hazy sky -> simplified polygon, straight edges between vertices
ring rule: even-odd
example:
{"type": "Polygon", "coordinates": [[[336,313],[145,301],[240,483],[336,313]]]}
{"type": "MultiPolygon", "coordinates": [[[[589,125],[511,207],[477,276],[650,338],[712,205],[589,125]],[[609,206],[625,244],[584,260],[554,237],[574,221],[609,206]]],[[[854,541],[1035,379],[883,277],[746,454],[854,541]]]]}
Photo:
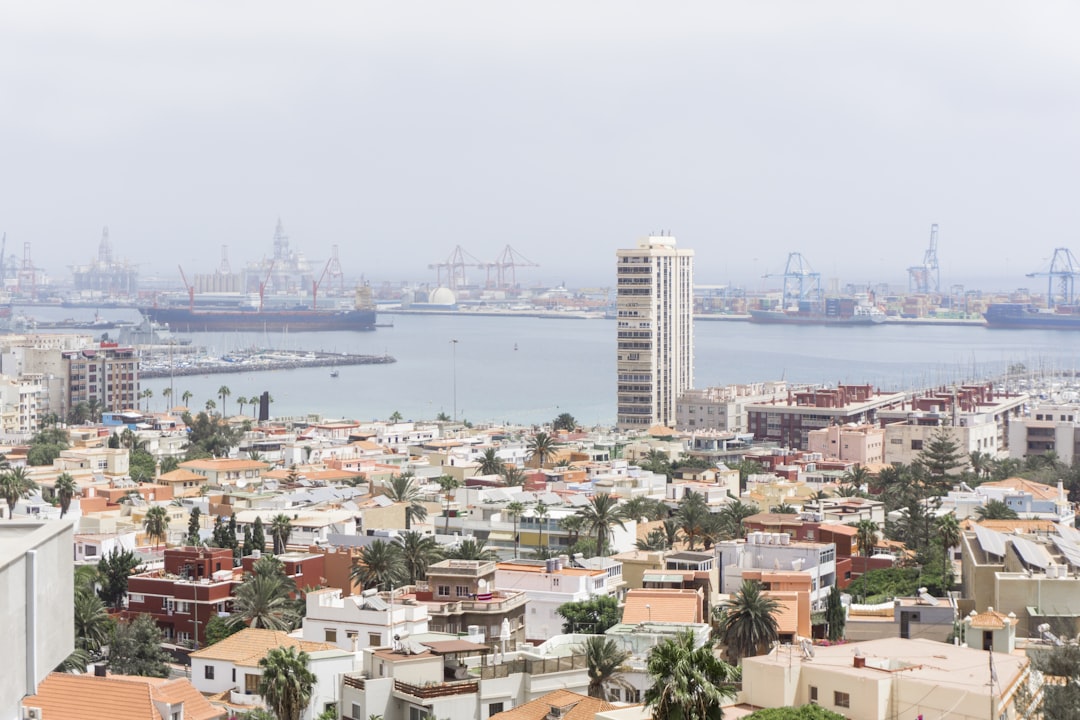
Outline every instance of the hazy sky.
{"type": "Polygon", "coordinates": [[[143,274],[212,271],[226,243],[234,268],[270,253],[274,224],[280,215],[294,246],[320,265],[336,242],[346,274],[377,280],[435,280],[427,265],[445,259],[456,245],[489,262],[508,244],[543,267],[518,273],[525,282],[613,285],[614,250],[651,231],[669,230],[697,253],[697,282],[760,284],[755,276],[782,269],[788,252],[801,251],[822,276],[906,285],[906,268],[921,261],[932,222],[940,223],[941,280],[1008,288],[1035,283],[1022,276],[1045,265],[1056,246],[1080,247],[1080,42],[1080,5],[1063,2],[606,2],[446,2],[51,2],[6,3],[0,14],[0,226],[11,254],[30,242],[35,263],[58,277],[94,256],[102,227],[108,224],[116,253],[140,265],[143,274]]]}

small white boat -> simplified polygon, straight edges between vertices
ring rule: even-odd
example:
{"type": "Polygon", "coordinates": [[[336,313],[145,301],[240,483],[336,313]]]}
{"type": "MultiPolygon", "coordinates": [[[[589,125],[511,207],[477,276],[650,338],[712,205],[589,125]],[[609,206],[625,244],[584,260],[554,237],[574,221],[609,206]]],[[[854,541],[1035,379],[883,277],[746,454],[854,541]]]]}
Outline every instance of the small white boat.
{"type": "Polygon", "coordinates": [[[335,369],[330,372],[330,376],[331,378],[335,378],[339,377],[339,371],[335,369]]]}

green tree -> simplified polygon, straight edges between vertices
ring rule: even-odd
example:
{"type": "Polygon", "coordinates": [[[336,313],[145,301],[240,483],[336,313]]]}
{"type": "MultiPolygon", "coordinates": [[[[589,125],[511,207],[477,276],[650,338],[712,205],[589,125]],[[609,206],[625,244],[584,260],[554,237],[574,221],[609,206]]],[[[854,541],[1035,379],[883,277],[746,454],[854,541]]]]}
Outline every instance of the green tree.
{"type": "Polygon", "coordinates": [[[188,546],[197,546],[201,545],[200,530],[201,525],[200,521],[201,515],[201,509],[195,506],[190,513],[189,518],[187,534],[185,538],[184,544],[188,546]]]}
{"type": "Polygon", "coordinates": [[[273,517],[271,521],[270,531],[273,542],[273,550],[275,555],[285,553],[291,533],[291,522],[287,515],[280,513],[273,517]]]}
{"type": "Polygon", "coordinates": [[[738,662],[741,658],[765,653],[778,638],[779,632],[775,615],[781,607],[775,599],[762,594],[762,585],[756,581],[747,580],[742,583],[740,590],[718,608],[722,612],[721,633],[729,655],[733,662],[738,662]]]}
{"type": "Polygon", "coordinates": [[[34,435],[31,439],[27,455],[26,465],[31,466],[50,466],[61,452],[69,447],[69,440],[66,430],[59,428],[45,428],[34,435]]]}
{"type": "Polygon", "coordinates": [[[993,464],[993,455],[976,450],[969,453],[968,457],[971,470],[977,480],[981,481],[989,477],[993,464]]]}
{"type": "Polygon", "coordinates": [[[924,447],[915,462],[923,477],[923,484],[929,494],[943,495],[950,489],[953,483],[952,471],[967,467],[967,456],[960,450],[959,446],[945,426],[940,426],[924,447]]]}
{"type": "Polygon", "coordinates": [[[394,539],[393,543],[397,546],[403,563],[408,573],[408,583],[413,586],[420,580],[425,580],[427,576],[427,569],[430,564],[438,562],[443,559],[443,552],[439,545],[433,537],[416,531],[408,531],[394,539]]]}
{"type": "Polygon", "coordinates": [[[696,648],[693,631],[681,631],[673,638],[665,639],[649,651],[646,662],[646,671],[653,681],[644,697],[646,708],[652,713],[652,717],[676,720],[720,720],[723,714],[722,703],[736,696],[736,684],[740,678],[739,669],[720,660],[715,654],[711,642],[696,648]]]}
{"type": "Polygon", "coordinates": [[[744,520],[758,513],[759,509],[755,506],[737,499],[724,506],[718,514],[721,520],[721,539],[739,539],[745,537],[745,531],[744,520]]]}
{"type": "Polygon", "coordinates": [[[217,395],[221,400],[222,414],[224,417],[226,414],[225,410],[226,406],[226,398],[231,395],[231,389],[224,385],[218,388],[217,395]]]}
{"type": "Polygon", "coordinates": [[[515,501],[507,504],[503,511],[512,518],[513,523],[514,557],[516,558],[520,556],[519,520],[525,511],[525,504],[515,501]]]}
{"type": "Polygon", "coordinates": [[[582,517],[589,532],[595,534],[597,543],[597,555],[602,556],[606,555],[607,544],[615,526],[625,529],[624,516],[616,497],[608,493],[597,493],[590,498],[588,503],[576,512],[582,517]]]}
{"type": "Polygon", "coordinates": [[[668,454],[658,449],[651,449],[644,458],[639,459],[637,463],[639,467],[650,472],[661,475],[671,476],[671,463],[668,454]]]}
{"type": "Polygon", "coordinates": [[[479,463],[477,474],[482,475],[500,475],[504,468],[505,464],[497,455],[497,450],[494,448],[488,448],[482,453],[479,463]]]}
{"type": "Polygon", "coordinates": [[[919,572],[916,568],[904,567],[894,567],[872,570],[855,579],[847,589],[848,593],[854,598],[859,598],[859,602],[870,604],[875,604],[888,601],[898,597],[910,597],[914,595],[919,587],[919,572]]]}
{"type": "Polygon", "coordinates": [[[709,520],[710,511],[703,495],[687,489],[680,501],[674,517],[679,529],[686,538],[690,550],[694,550],[697,539],[701,536],[709,520]]]}
{"type": "Polygon", "coordinates": [[[1076,720],[1077,710],[1080,706],[1080,646],[1068,644],[1041,651],[1032,656],[1032,668],[1048,676],[1063,678],[1064,682],[1046,683],[1042,686],[1044,695],[1041,710],[1043,720],[1076,720]]]}
{"type": "Polygon", "coordinates": [[[316,678],[309,668],[309,655],[292,647],[271,648],[259,662],[262,674],[259,684],[259,693],[279,720],[299,720],[310,702],[314,689],[316,678]]]}
{"type": "Polygon", "coordinates": [[[568,432],[572,432],[577,429],[577,423],[574,417],[569,413],[564,412],[559,414],[552,423],[553,430],[557,432],[561,430],[568,432]]]}
{"type": "Polygon", "coordinates": [[[563,618],[562,630],[564,634],[582,634],[603,635],[607,630],[620,622],[622,613],[618,601],[614,596],[600,595],[587,600],[564,603],[556,609],[556,614],[563,618]]]}
{"type": "Polygon", "coordinates": [[[505,465],[501,474],[504,486],[511,487],[519,487],[524,485],[526,480],[525,473],[519,468],[509,465],[505,465]]]}
{"type": "Polygon", "coordinates": [[[241,623],[230,625],[226,619],[216,614],[215,613],[207,623],[205,629],[205,642],[206,646],[212,645],[242,630],[245,626],[241,623]]]}
{"type": "Polygon", "coordinates": [[[869,557],[873,555],[873,550],[879,540],[879,527],[875,521],[865,518],[855,523],[848,523],[848,525],[854,527],[856,531],[855,535],[856,543],[862,556],[869,557]]]}
{"type": "Polygon", "coordinates": [[[102,600],[115,609],[121,609],[127,592],[128,578],[139,566],[139,561],[135,554],[129,550],[114,549],[102,557],[98,564],[98,575],[100,586],[98,593],[102,600]]]}
{"type": "Polygon", "coordinates": [[[36,489],[37,485],[24,467],[9,467],[0,471],[0,496],[7,502],[9,511],[8,515],[9,519],[13,519],[13,512],[20,499],[29,498],[36,489]]]}
{"type": "Polygon", "coordinates": [[[251,549],[262,551],[265,551],[265,545],[266,543],[264,526],[260,516],[257,516],[252,526],[252,540],[251,549]]]}
{"type": "Polygon", "coordinates": [[[62,512],[60,516],[62,519],[70,507],[72,500],[78,492],[78,487],[73,477],[67,471],[59,474],[54,484],[54,492],[62,512]]]}
{"type": "Polygon", "coordinates": [[[405,530],[410,529],[414,521],[423,522],[427,517],[427,509],[420,500],[421,495],[419,487],[414,476],[410,472],[394,475],[384,484],[384,494],[393,502],[406,504],[405,515],[405,530]]]}
{"type": "Polygon", "coordinates": [[[789,514],[793,515],[798,513],[798,509],[785,501],[777,505],[770,508],[770,512],[777,514],[789,514]]]}
{"type": "Polygon", "coordinates": [[[834,584],[831,589],[827,600],[826,611],[827,636],[829,640],[834,642],[843,638],[844,634],[846,619],[846,614],[842,605],[841,594],[838,586],[834,584]]]}
{"type": "Polygon", "coordinates": [[[809,704],[797,708],[789,707],[761,709],[745,716],[744,720],[845,720],[845,716],[827,710],[816,704],[809,704]]]}
{"type": "Polygon", "coordinates": [[[543,550],[547,550],[547,546],[544,542],[544,527],[550,515],[550,507],[541,500],[533,507],[533,517],[537,520],[539,532],[538,539],[538,549],[543,550]]]}
{"type": "Polygon", "coordinates": [[[381,540],[376,540],[361,549],[357,563],[351,571],[351,578],[365,589],[374,588],[387,591],[404,585],[409,576],[399,545],[381,540]]]}
{"type": "Polygon", "coordinates": [[[632,654],[622,649],[614,639],[601,635],[592,635],[579,648],[579,652],[585,655],[589,679],[588,696],[605,700],[611,700],[611,687],[627,688],[631,687],[622,674],[623,666],[632,654]]]}
{"type": "Polygon", "coordinates": [[[401,422],[403,418],[402,414],[398,411],[394,411],[391,415],[389,419],[390,422],[395,424],[401,422]]]}
{"type": "Polygon", "coordinates": [[[666,518],[669,513],[666,505],[653,499],[642,496],[635,496],[623,502],[620,509],[624,519],[632,519],[639,522],[643,519],[647,521],[654,521],[666,518]]]}
{"type": "Polygon", "coordinates": [[[156,460],[152,454],[141,447],[137,447],[129,450],[129,474],[132,479],[140,483],[153,481],[155,479],[157,468],[156,460]]]}
{"type": "Polygon", "coordinates": [[[170,674],[169,662],[170,656],[162,647],[163,635],[152,616],[143,613],[130,622],[117,624],[110,640],[107,664],[108,670],[114,674],[166,678],[170,674]]]}
{"type": "Polygon", "coordinates": [[[453,491],[463,484],[456,478],[449,475],[442,475],[435,479],[444,498],[445,506],[445,513],[444,534],[449,535],[450,503],[453,496],[453,491]]]}
{"type": "Polygon", "coordinates": [[[156,505],[149,508],[146,513],[143,520],[143,526],[147,537],[155,541],[155,548],[165,541],[167,537],[169,529],[169,524],[167,510],[162,506],[156,505]]]}
{"type": "Polygon", "coordinates": [[[290,597],[291,590],[295,587],[282,573],[268,572],[256,572],[246,575],[244,582],[234,591],[233,613],[226,621],[233,628],[251,627],[282,631],[290,631],[298,625],[300,618],[290,597]]]}
{"type": "Polygon", "coordinates": [[[92,653],[97,653],[108,643],[113,624],[110,618],[105,603],[94,593],[93,588],[77,587],[75,591],[73,604],[74,614],[75,642],[76,648],[92,653]]]}
{"type": "Polygon", "coordinates": [[[975,510],[976,517],[980,520],[991,520],[1014,519],[1018,519],[1018,514],[1004,502],[999,500],[990,500],[984,505],[975,510]]]}
{"type": "Polygon", "coordinates": [[[528,441],[527,450],[529,455],[530,461],[535,461],[538,467],[543,467],[556,453],[556,448],[555,438],[544,432],[538,432],[528,441]]]}
{"type": "Polygon", "coordinates": [[[496,560],[497,556],[494,550],[486,547],[486,540],[470,537],[466,537],[456,546],[447,550],[445,554],[447,559],[465,560],[488,561],[496,560]]]}
{"type": "Polygon", "coordinates": [[[941,541],[944,548],[948,550],[959,546],[962,540],[962,529],[955,514],[951,513],[938,517],[936,524],[937,534],[941,541]]]}
{"type": "Polygon", "coordinates": [[[172,456],[168,456],[161,459],[159,465],[159,472],[163,475],[167,473],[175,471],[179,466],[179,459],[172,456]]]}

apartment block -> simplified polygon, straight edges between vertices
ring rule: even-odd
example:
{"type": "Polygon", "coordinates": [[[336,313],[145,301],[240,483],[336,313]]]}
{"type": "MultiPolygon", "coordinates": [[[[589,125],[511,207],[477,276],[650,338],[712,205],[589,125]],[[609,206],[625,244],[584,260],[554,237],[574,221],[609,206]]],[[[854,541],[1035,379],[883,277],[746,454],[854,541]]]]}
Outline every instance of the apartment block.
{"type": "Polygon", "coordinates": [[[834,388],[813,389],[789,393],[786,399],[747,405],[748,432],[752,433],[755,440],[775,442],[785,447],[801,450],[809,449],[809,432],[827,428],[832,425],[856,424],[861,425],[877,423],[878,412],[885,409],[901,407],[906,397],[904,393],[882,393],[870,385],[839,385],[834,388]]]}

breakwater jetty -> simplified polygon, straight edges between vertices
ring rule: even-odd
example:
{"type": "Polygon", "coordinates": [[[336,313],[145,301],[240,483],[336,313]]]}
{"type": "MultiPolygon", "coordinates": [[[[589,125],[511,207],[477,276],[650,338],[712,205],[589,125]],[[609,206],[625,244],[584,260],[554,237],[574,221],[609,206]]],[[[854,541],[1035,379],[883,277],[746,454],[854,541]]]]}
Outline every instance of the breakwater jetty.
{"type": "Polygon", "coordinates": [[[157,353],[143,356],[140,367],[140,378],[156,378],[216,374],[240,373],[318,367],[334,367],[360,365],[377,365],[395,363],[396,359],[389,355],[365,355],[306,351],[249,350],[230,353],[219,357],[188,354],[173,358],[157,353]]]}

